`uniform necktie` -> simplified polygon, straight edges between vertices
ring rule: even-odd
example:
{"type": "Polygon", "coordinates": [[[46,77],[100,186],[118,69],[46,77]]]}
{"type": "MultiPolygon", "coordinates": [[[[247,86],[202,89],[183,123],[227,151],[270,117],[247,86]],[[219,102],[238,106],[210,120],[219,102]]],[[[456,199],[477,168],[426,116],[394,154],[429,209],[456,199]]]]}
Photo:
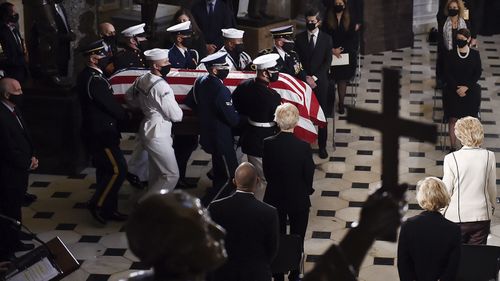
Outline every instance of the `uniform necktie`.
{"type": "Polygon", "coordinates": [[[311,34],[308,47],[309,51],[315,50],[314,49],[315,45],[314,40],[315,35],[313,34],[311,34]]]}

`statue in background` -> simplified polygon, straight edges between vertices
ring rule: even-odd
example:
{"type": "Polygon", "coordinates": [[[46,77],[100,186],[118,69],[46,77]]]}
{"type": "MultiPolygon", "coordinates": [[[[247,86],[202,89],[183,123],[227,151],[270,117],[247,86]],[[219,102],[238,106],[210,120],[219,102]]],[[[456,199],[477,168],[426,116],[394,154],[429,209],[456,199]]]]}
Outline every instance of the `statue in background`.
{"type": "Polygon", "coordinates": [[[71,28],[64,8],[62,4],[63,0],[33,0],[24,2],[25,10],[32,12],[26,15],[30,22],[26,25],[29,30],[28,47],[30,55],[30,70],[34,79],[39,79],[51,82],[57,85],[65,85],[69,83],[68,77],[68,63],[71,57],[71,41],[74,41],[76,37],[71,28]]]}

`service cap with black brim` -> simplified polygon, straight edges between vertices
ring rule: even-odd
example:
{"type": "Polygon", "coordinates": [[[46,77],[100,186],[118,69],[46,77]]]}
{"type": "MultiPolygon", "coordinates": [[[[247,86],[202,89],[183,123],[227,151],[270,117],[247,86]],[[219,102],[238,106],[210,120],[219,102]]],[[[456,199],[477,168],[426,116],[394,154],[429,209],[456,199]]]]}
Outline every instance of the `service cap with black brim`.
{"type": "Polygon", "coordinates": [[[207,56],[199,62],[204,63],[205,67],[210,67],[223,68],[228,67],[226,60],[227,53],[221,52],[217,52],[207,56]]]}
{"type": "Polygon", "coordinates": [[[175,25],[168,28],[167,31],[175,35],[185,35],[187,36],[192,35],[192,30],[191,23],[190,21],[186,21],[175,25]]]}
{"type": "Polygon", "coordinates": [[[102,39],[95,41],[80,49],[80,51],[84,56],[97,55],[106,56],[107,54],[105,50],[105,46],[102,39]]]}
{"type": "Polygon", "coordinates": [[[277,39],[282,38],[289,40],[293,40],[294,36],[293,25],[286,25],[288,26],[283,26],[271,29],[270,30],[271,36],[272,34],[273,39],[277,39]]]}

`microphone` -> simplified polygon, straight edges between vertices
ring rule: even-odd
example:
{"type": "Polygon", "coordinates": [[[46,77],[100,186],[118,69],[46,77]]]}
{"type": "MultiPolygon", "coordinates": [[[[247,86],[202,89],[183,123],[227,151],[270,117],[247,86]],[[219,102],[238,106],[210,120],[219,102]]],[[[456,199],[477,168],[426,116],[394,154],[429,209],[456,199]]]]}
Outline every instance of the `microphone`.
{"type": "Polygon", "coordinates": [[[3,219],[10,222],[11,223],[17,226],[21,226],[21,222],[15,219],[8,216],[7,216],[0,214],[0,219],[3,219]]]}

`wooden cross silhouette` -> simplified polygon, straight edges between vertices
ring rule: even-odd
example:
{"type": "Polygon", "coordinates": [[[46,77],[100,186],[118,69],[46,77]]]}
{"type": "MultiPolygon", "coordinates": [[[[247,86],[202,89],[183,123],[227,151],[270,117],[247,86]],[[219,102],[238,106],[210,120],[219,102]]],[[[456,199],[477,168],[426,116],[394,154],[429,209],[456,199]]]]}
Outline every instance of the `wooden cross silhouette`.
{"type": "Polygon", "coordinates": [[[371,111],[353,108],[348,108],[347,119],[348,122],[360,125],[369,128],[381,131],[382,135],[382,188],[388,191],[394,191],[398,187],[399,141],[400,136],[412,137],[419,140],[431,142],[436,142],[437,136],[437,130],[435,125],[426,124],[418,122],[402,119],[399,116],[400,80],[400,71],[396,69],[383,68],[383,105],[381,114],[371,111]]]}

